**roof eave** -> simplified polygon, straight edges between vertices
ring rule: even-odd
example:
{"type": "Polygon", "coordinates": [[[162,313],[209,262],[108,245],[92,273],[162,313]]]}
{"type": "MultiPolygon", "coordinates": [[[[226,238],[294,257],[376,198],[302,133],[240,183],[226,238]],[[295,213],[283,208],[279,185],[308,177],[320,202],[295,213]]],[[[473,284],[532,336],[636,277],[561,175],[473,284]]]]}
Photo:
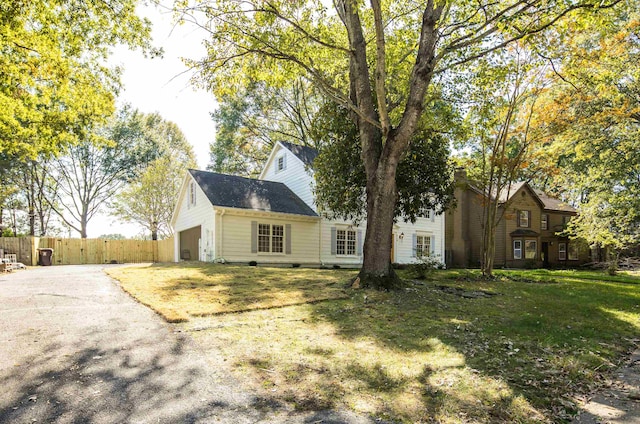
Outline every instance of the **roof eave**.
{"type": "Polygon", "coordinates": [[[298,214],[294,213],[280,212],[268,210],[260,209],[255,209],[232,207],[227,206],[213,205],[215,209],[223,210],[226,213],[232,213],[237,215],[260,214],[264,215],[267,214],[271,216],[294,217],[298,219],[305,220],[316,221],[322,218],[316,214],[312,215],[298,214]]]}

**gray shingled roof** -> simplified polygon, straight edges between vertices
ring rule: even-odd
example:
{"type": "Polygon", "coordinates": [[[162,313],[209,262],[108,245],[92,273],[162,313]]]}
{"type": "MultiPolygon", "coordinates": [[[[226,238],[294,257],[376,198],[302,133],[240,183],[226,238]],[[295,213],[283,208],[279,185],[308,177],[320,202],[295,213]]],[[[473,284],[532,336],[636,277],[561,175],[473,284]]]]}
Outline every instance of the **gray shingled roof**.
{"type": "MultiPolygon", "coordinates": [[[[566,212],[576,214],[577,210],[567,203],[555,198],[549,197],[547,194],[540,190],[531,188],[529,184],[525,182],[516,182],[511,185],[509,190],[505,189],[501,190],[498,197],[499,203],[505,203],[517,193],[521,189],[525,186],[529,187],[535,194],[545,210],[550,211],[566,212]]],[[[475,186],[468,184],[471,188],[480,194],[484,194],[481,190],[475,186]]]]}
{"type": "Polygon", "coordinates": [[[285,213],[309,216],[318,216],[313,210],[284,184],[270,181],[252,179],[236,176],[190,169],[190,173],[207,196],[210,202],[215,206],[285,213]]]}
{"type": "Polygon", "coordinates": [[[559,211],[564,212],[577,213],[576,209],[567,203],[555,198],[549,197],[547,194],[540,190],[535,190],[538,197],[542,202],[546,210],[559,211]]]}
{"type": "Polygon", "coordinates": [[[310,147],[299,145],[284,141],[280,141],[280,143],[293,153],[297,157],[306,165],[313,168],[313,162],[318,155],[318,151],[315,149],[310,147]]]}

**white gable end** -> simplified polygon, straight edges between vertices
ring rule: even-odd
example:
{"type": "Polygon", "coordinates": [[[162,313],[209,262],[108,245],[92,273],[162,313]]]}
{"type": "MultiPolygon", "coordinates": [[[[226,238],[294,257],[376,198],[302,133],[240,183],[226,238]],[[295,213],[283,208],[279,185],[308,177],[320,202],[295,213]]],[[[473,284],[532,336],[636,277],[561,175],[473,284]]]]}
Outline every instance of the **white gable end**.
{"type": "Polygon", "coordinates": [[[211,261],[216,256],[213,247],[213,242],[215,231],[214,210],[213,206],[204,192],[189,173],[188,171],[181,189],[178,202],[174,214],[172,222],[175,234],[176,260],[179,260],[180,250],[180,241],[181,233],[192,229],[199,228],[200,235],[199,240],[190,255],[193,260],[211,261]]]}
{"type": "Polygon", "coordinates": [[[312,171],[306,169],[304,164],[296,155],[279,143],[277,143],[272,152],[259,178],[259,179],[283,183],[302,200],[316,212],[317,211],[312,190],[313,182],[312,171]]]}

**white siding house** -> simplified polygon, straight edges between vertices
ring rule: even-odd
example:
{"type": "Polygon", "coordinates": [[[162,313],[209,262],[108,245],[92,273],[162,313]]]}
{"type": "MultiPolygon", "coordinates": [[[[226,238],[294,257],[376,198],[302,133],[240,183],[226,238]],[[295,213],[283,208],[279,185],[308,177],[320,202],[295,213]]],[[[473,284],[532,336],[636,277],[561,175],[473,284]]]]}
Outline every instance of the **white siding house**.
{"type": "Polygon", "coordinates": [[[320,219],[314,211],[284,184],[202,171],[189,170],[183,182],[172,220],[175,236],[175,260],[190,260],[232,262],[240,262],[317,264],[319,260],[317,237],[320,219]]]}
{"type": "Polygon", "coordinates": [[[311,163],[317,154],[314,149],[295,145],[288,143],[278,142],[273,149],[258,179],[284,183],[301,199],[317,213],[312,189],[314,181],[313,174],[310,168],[311,163]],[[295,155],[290,149],[297,151],[303,159],[295,155]]]}
{"type": "Polygon", "coordinates": [[[179,193],[179,197],[173,217],[172,224],[174,231],[175,260],[185,259],[190,260],[213,261],[215,257],[213,242],[215,235],[215,215],[213,206],[208,200],[201,187],[188,174],[184,180],[179,193]]]}
{"type": "MultiPolygon", "coordinates": [[[[312,165],[317,153],[314,149],[279,141],[272,151],[259,178],[255,180],[201,171],[190,170],[185,177],[172,221],[175,232],[176,254],[175,260],[225,261],[246,263],[252,261],[259,263],[357,266],[362,263],[362,248],[367,224],[327,219],[318,211],[313,194],[314,179],[312,165]]],[[[419,255],[434,255],[444,261],[444,216],[431,213],[427,218],[419,218],[414,224],[401,222],[394,225],[393,236],[392,263],[412,263],[419,255]]]]}

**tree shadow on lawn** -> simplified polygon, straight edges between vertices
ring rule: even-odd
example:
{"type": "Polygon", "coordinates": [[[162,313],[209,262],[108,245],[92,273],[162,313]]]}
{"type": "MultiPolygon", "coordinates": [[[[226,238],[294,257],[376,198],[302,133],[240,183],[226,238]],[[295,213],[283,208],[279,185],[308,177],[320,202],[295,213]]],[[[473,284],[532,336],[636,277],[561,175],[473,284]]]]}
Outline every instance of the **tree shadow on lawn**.
{"type": "MultiPolygon", "coordinates": [[[[462,364],[444,370],[441,366],[425,363],[423,375],[419,379],[419,404],[428,410],[431,417],[447,414],[463,414],[465,419],[496,422],[553,420],[567,420],[578,411],[571,395],[592,391],[601,381],[602,373],[613,368],[630,350],[638,333],[638,315],[640,311],[640,289],[623,282],[599,284],[589,281],[565,283],[561,281],[557,284],[542,285],[513,282],[467,283],[464,288],[490,290],[501,294],[495,297],[470,299],[444,292],[432,284],[414,285],[402,291],[386,295],[373,292],[355,292],[347,312],[335,307],[331,302],[313,305],[314,319],[331,323],[344,340],[366,339],[375,341],[371,349],[403,353],[409,356],[423,354],[432,349],[424,341],[437,339],[448,349],[462,356],[462,364]]],[[[381,387],[379,379],[387,379],[379,364],[360,365],[357,373],[365,385],[381,387]]],[[[395,381],[391,389],[401,392],[416,380],[395,381]]]]}
{"type": "Polygon", "coordinates": [[[302,268],[268,268],[226,265],[189,264],[190,274],[167,280],[161,290],[164,300],[168,303],[176,302],[174,308],[190,297],[194,297],[195,302],[188,310],[189,315],[202,316],[233,312],[240,312],[312,303],[332,299],[339,299],[349,297],[344,289],[345,282],[354,271],[339,271],[302,268]]]}
{"type": "Polygon", "coordinates": [[[178,338],[167,352],[161,349],[150,357],[141,356],[137,349],[154,349],[155,343],[148,340],[138,340],[130,345],[119,348],[85,347],[70,355],[67,347],[51,343],[40,350],[46,354],[21,358],[22,364],[0,371],[0,384],[4,392],[0,400],[0,423],[29,422],[199,422],[227,417],[240,422],[254,422],[264,417],[263,413],[247,408],[244,399],[237,400],[232,397],[212,392],[202,385],[202,368],[189,365],[186,359],[179,359],[182,354],[182,341],[178,338]]]}

